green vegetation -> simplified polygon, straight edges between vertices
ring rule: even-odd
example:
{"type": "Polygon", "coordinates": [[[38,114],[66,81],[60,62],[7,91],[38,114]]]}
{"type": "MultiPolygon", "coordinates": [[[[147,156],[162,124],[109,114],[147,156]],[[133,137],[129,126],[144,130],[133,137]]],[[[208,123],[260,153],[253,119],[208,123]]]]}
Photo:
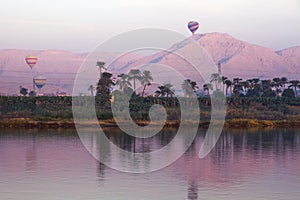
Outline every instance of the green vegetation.
{"type": "MultiPolygon", "coordinates": [[[[293,121],[300,120],[300,98],[276,97],[227,97],[227,114],[226,119],[246,119],[269,120],[289,120],[293,121]]],[[[25,97],[21,96],[17,97],[7,96],[2,96],[0,99],[0,111],[1,119],[16,118],[27,118],[37,120],[72,120],[72,101],[71,97],[25,97]]],[[[178,99],[175,97],[156,97],[150,96],[146,97],[132,96],[129,105],[130,115],[137,120],[148,120],[148,113],[151,106],[155,104],[159,104],[165,107],[167,111],[169,120],[180,120],[180,105],[178,99]]],[[[112,119],[112,114],[110,108],[110,102],[105,98],[95,97],[97,115],[99,119],[103,120],[112,119]]],[[[200,97],[198,99],[201,112],[201,120],[209,120],[211,105],[210,98],[206,97],[200,97]]],[[[189,104],[189,98],[181,97],[185,103],[189,104]]]]}
{"type": "MultiPolygon", "coordinates": [[[[231,80],[216,73],[211,75],[211,82],[202,84],[202,94],[197,91],[200,88],[195,81],[188,79],[184,80],[181,85],[184,95],[180,97],[176,96],[172,83],[167,83],[158,86],[156,91],[151,95],[146,95],[145,89],[152,84],[153,78],[150,71],[141,71],[137,69],[131,69],[128,74],[120,74],[117,79],[113,79],[111,73],[105,71],[104,62],[96,62],[100,72],[100,78],[96,86],[90,85],[87,89],[93,97],[95,89],[95,108],[98,119],[113,121],[113,115],[111,109],[111,103],[113,103],[120,113],[125,105],[121,103],[123,98],[123,102],[130,98],[129,105],[129,109],[132,119],[138,123],[146,124],[149,119],[149,109],[155,104],[160,104],[166,109],[168,122],[177,124],[180,123],[181,115],[179,99],[185,104],[189,105],[193,96],[198,98],[200,110],[200,117],[201,123],[207,124],[209,122],[211,113],[211,100],[210,95],[226,96],[227,112],[226,118],[228,126],[273,126],[287,121],[291,123],[300,122],[300,98],[296,98],[298,89],[300,88],[300,82],[296,80],[289,81],[284,77],[281,78],[277,77],[270,80],[261,80],[257,78],[250,79],[243,81],[239,76],[231,80]],[[142,91],[140,95],[137,90],[137,84],[142,85],[142,91]],[[113,100],[118,98],[118,102],[113,100]]],[[[14,97],[4,96],[0,97],[0,120],[15,119],[22,118],[20,119],[43,121],[72,121],[72,97],[36,97],[32,95],[27,96],[28,92],[25,88],[20,88],[20,92],[23,96],[14,97]]],[[[84,103],[86,97],[78,97],[84,103]]],[[[189,110],[191,114],[197,111],[189,110]]]]}

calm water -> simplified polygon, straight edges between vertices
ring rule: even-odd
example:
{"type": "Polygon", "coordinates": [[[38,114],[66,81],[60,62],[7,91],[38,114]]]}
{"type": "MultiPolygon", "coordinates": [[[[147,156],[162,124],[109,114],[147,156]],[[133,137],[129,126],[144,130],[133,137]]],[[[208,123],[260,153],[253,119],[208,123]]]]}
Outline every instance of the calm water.
{"type": "MultiPolygon", "coordinates": [[[[0,199],[40,200],[53,199],[71,200],[78,199],[118,199],[157,200],[166,199],[171,200],[194,199],[228,199],[232,200],[251,199],[300,199],[300,133],[295,129],[279,129],[275,130],[232,130],[224,131],[215,149],[205,159],[199,160],[197,155],[204,136],[204,131],[200,131],[193,145],[177,162],[166,168],[156,172],[144,174],[132,174],[122,173],[111,169],[96,161],[87,151],[76,134],[75,130],[45,130],[41,131],[33,130],[0,130],[0,199]]],[[[132,149],[134,144],[137,151],[151,151],[167,144],[174,135],[171,130],[154,138],[141,142],[133,142],[131,138],[125,137],[116,130],[110,128],[108,135],[114,143],[126,149],[132,149]]]]}

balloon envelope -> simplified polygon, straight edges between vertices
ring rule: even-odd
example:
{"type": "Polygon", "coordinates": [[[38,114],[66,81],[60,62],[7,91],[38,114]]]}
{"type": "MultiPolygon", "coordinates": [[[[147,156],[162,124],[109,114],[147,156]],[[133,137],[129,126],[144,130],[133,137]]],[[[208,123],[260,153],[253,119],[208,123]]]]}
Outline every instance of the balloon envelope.
{"type": "Polygon", "coordinates": [[[33,78],[33,81],[36,87],[40,89],[41,88],[44,86],[47,80],[46,77],[42,76],[37,76],[33,78]]]}
{"type": "Polygon", "coordinates": [[[194,33],[199,27],[199,23],[195,21],[190,21],[188,24],[188,28],[194,35],[194,33]]]}
{"type": "Polygon", "coordinates": [[[37,62],[37,60],[38,60],[36,56],[34,56],[30,55],[32,56],[27,56],[25,59],[26,63],[28,64],[31,69],[32,69],[37,62]]]}

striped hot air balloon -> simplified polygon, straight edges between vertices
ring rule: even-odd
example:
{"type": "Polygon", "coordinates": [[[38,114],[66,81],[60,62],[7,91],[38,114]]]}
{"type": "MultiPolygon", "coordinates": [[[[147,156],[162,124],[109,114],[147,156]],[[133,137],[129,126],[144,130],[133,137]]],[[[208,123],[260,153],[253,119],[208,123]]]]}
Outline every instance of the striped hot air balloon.
{"type": "Polygon", "coordinates": [[[39,75],[37,77],[36,75],[33,79],[33,82],[36,87],[40,89],[44,86],[47,80],[47,78],[43,76],[39,75]]]}
{"type": "Polygon", "coordinates": [[[199,27],[199,23],[195,21],[192,21],[188,22],[188,28],[192,33],[193,35],[195,32],[199,27]]]}
{"type": "Polygon", "coordinates": [[[31,69],[32,69],[37,62],[38,58],[36,56],[30,55],[31,56],[27,56],[25,59],[26,63],[28,64],[31,69]]]}

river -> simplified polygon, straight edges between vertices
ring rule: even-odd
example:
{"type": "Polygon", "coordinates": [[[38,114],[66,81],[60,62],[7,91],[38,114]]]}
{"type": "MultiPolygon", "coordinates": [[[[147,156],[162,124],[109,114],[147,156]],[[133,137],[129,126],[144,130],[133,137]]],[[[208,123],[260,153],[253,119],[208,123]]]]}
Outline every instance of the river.
{"type": "MultiPolygon", "coordinates": [[[[0,130],[0,199],[23,200],[90,200],[94,199],[113,200],[121,199],[140,200],[163,200],[203,199],[207,200],[220,199],[237,200],[270,199],[274,200],[285,199],[296,200],[300,199],[300,132],[295,129],[238,129],[224,130],[217,144],[210,154],[203,159],[198,159],[198,153],[205,134],[205,130],[200,130],[193,144],[175,163],[161,170],[149,173],[135,174],[121,172],[114,170],[99,162],[90,155],[83,145],[77,134],[75,129],[55,130],[16,130],[10,129],[8,130],[0,130]]],[[[174,138],[175,130],[171,129],[164,131],[159,135],[141,142],[123,135],[113,128],[109,128],[106,135],[116,144],[128,150],[133,149],[137,151],[150,152],[167,144],[174,138]]],[[[124,161],[111,158],[115,163],[124,161]]]]}

